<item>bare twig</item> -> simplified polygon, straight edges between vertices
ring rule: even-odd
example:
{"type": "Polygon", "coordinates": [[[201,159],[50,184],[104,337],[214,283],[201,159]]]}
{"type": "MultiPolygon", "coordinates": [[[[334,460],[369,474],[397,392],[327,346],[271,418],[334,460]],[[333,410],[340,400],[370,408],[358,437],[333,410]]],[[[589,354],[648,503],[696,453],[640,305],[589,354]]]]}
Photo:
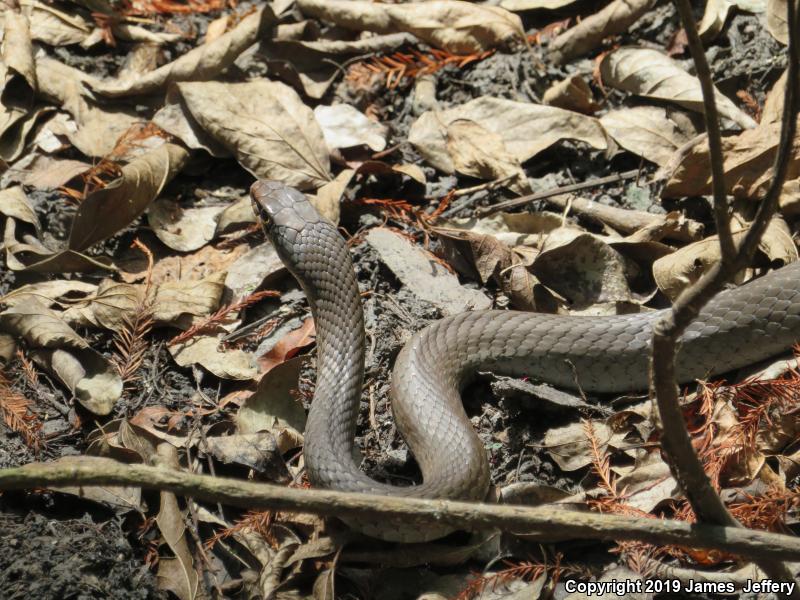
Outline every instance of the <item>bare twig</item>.
{"type": "Polygon", "coordinates": [[[640,174],[640,170],[637,169],[599,178],[595,178],[584,182],[564,186],[530,194],[489,206],[476,209],[477,214],[481,216],[487,216],[506,209],[518,207],[535,201],[549,198],[559,195],[578,191],[611,183],[615,183],[624,180],[637,178],[640,174]]]}
{"type": "MultiPolygon", "coordinates": [[[[715,206],[715,219],[720,238],[722,258],[696,284],[685,290],[666,314],[654,325],[651,374],[651,392],[656,398],[662,423],[662,446],[671,470],[690,503],[699,522],[730,526],[739,525],[726,508],[711,484],[694,450],[680,410],[675,364],[678,340],[703,307],[751,258],[776,209],[785,177],[796,128],[797,102],[797,72],[796,13],[794,0],[787,3],[789,30],[789,62],[781,134],[770,186],[741,245],[737,249],[731,237],[729,217],[725,195],[723,160],[711,78],[687,0],[674,0],[682,18],[702,86],[709,136],[715,206]]],[[[773,578],[786,579],[791,577],[790,570],[780,563],[757,561],[758,566],[773,578]]]]}
{"type": "Polygon", "coordinates": [[[541,540],[587,539],[602,540],[637,540],[657,544],[674,544],[688,547],[714,549],[752,559],[800,560],[800,537],[739,528],[687,523],[682,521],[638,518],[630,516],[571,511],[560,508],[503,505],[414,498],[389,497],[377,495],[312,489],[296,489],[275,485],[193,474],[165,468],[121,463],[110,459],[83,457],[79,463],[34,463],[18,468],[0,470],[0,490],[24,489],[70,485],[132,485],[147,489],[164,490],[210,502],[220,502],[253,510],[266,509],[342,517],[395,518],[421,523],[439,524],[459,529],[475,530],[500,528],[507,531],[524,532],[541,540]]]}

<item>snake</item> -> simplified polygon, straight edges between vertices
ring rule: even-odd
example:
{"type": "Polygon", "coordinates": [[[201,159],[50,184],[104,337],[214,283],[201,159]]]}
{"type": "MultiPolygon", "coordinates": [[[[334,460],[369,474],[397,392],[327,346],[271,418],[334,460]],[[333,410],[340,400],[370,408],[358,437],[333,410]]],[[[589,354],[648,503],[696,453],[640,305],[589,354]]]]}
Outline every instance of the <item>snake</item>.
{"type": "MultiPolygon", "coordinates": [[[[490,472],[485,450],[462,406],[461,391],[478,371],[531,377],[561,388],[596,394],[617,394],[647,389],[649,352],[654,324],[667,309],[640,313],[602,316],[560,315],[504,310],[478,310],[445,317],[416,332],[400,351],[391,374],[390,399],[395,422],[419,466],[423,478],[419,485],[399,486],[376,481],[361,471],[353,453],[365,366],[365,325],[359,289],[347,245],[335,226],[319,214],[303,193],[279,181],[257,180],[250,191],[254,212],[279,257],[306,294],[316,328],[316,383],[304,435],[304,460],[311,485],[337,490],[397,496],[483,501],[490,486],[490,472]]],[[[679,383],[717,376],[775,356],[791,347],[800,337],[800,262],[793,262],[738,287],[722,291],[709,302],[683,333],[676,356],[676,371],[679,383]]],[[[424,541],[443,536],[448,530],[424,524],[361,521],[347,523],[368,535],[395,541],[424,541]]]]}

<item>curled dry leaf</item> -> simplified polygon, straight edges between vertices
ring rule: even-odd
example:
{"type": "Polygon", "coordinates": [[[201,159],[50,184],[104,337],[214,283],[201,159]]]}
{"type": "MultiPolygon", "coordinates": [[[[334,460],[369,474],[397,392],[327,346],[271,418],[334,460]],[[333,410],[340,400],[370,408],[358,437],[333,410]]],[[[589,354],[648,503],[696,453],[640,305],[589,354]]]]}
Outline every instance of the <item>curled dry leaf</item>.
{"type": "MultiPolygon", "coordinates": [[[[630,93],[677,104],[691,110],[702,113],[703,103],[699,80],[685,71],[680,64],[659,51],[645,48],[624,47],[611,52],[604,57],[600,66],[601,75],[605,84],[630,93]]],[[[716,89],[715,98],[719,114],[746,129],[756,127],[756,122],[716,89]]]]}
{"type": "Polygon", "coordinates": [[[370,119],[357,109],[349,104],[341,103],[330,106],[320,105],[314,108],[314,115],[322,130],[326,143],[331,150],[364,145],[377,152],[382,151],[386,146],[386,137],[388,133],[386,127],[379,123],[370,119]]]}
{"type": "Polygon", "coordinates": [[[709,0],[706,4],[704,15],[698,27],[698,32],[703,40],[707,42],[713,40],[722,30],[728,17],[731,8],[738,8],[741,10],[756,13],[760,13],[766,11],[767,0],[709,0]]]}
{"type": "Polygon", "coordinates": [[[228,84],[216,82],[180,83],[177,87],[190,114],[204,130],[219,143],[233,153],[242,166],[259,178],[280,180],[288,185],[302,189],[317,188],[331,179],[328,151],[320,128],[311,109],[306,106],[294,90],[282,83],[263,80],[228,84]]]}
{"type": "Polygon", "coordinates": [[[341,201],[346,189],[356,172],[354,169],[344,169],[332,180],[318,188],[315,195],[307,194],[309,200],[321,215],[326,218],[335,225],[339,225],[341,201]]]}
{"type": "MultiPolygon", "coordinates": [[[[756,200],[762,198],[773,179],[772,170],[779,139],[780,123],[761,123],[757,128],[730,135],[723,136],[722,145],[726,192],[738,198],[756,200]]],[[[711,193],[711,179],[707,137],[703,136],[681,148],[664,171],[669,177],[662,194],[665,198],[704,195],[711,193]]],[[[780,198],[781,208],[786,212],[797,212],[799,208],[796,194],[800,172],[800,143],[796,140],[791,149],[787,176],[780,198]]]]}
{"type": "Polygon", "coordinates": [[[92,31],[93,26],[78,14],[69,14],[56,8],[55,6],[34,1],[32,2],[22,2],[22,6],[30,7],[30,30],[32,39],[39,41],[51,46],[61,46],[82,43],[87,39],[92,31]]]}
{"type": "Polygon", "coordinates": [[[6,7],[4,14],[2,49],[2,58],[6,68],[5,79],[4,83],[6,87],[1,94],[4,98],[8,92],[7,87],[14,84],[11,80],[15,77],[21,77],[27,85],[30,91],[35,92],[38,88],[33,48],[28,18],[22,13],[6,7]]]}
{"type": "Polygon", "coordinates": [[[416,296],[437,306],[444,315],[460,314],[468,310],[488,309],[492,302],[481,292],[463,287],[458,281],[457,277],[449,271],[430,254],[413,245],[405,238],[387,229],[374,228],[367,234],[367,240],[378,253],[381,259],[403,283],[416,296]]]}
{"type": "Polygon", "coordinates": [[[265,374],[280,364],[295,356],[303,348],[313,343],[316,333],[314,319],[308,318],[304,320],[301,326],[290,331],[284,335],[273,345],[269,348],[259,347],[257,360],[261,374],[265,374]]]}
{"type": "Polygon", "coordinates": [[[656,0],[614,0],[598,12],[584,18],[575,26],[558,36],[550,45],[550,55],[555,64],[562,64],[575,57],[583,55],[600,46],[603,39],[625,31],[656,4],[656,0]]]}
{"type": "Polygon", "coordinates": [[[568,110],[585,114],[592,114],[598,110],[599,106],[594,100],[592,90],[581,75],[573,74],[573,75],[554,84],[545,91],[542,100],[544,104],[568,110]]]}
{"type": "Polygon", "coordinates": [[[141,118],[131,109],[116,106],[102,106],[84,97],[82,84],[91,82],[93,78],[79,70],[52,59],[41,53],[36,58],[36,71],[40,94],[50,101],[62,107],[74,120],[73,127],[66,127],[56,132],[65,135],[74,146],[84,154],[91,157],[103,157],[111,153],[120,137],[128,131],[141,118]]]}
{"type": "Polygon", "coordinates": [[[8,218],[16,219],[29,224],[33,226],[37,232],[41,232],[41,224],[22,187],[20,186],[12,186],[0,191],[0,214],[8,218]]]}
{"type": "Polygon", "coordinates": [[[252,434],[261,431],[269,431],[274,435],[281,453],[300,446],[302,442],[302,432],[305,428],[306,414],[300,402],[292,394],[297,388],[301,368],[305,359],[301,357],[295,357],[279,364],[262,377],[254,394],[247,398],[235,417],[239,433],[252,434]]]}
{"type": "MultiPolygon", "coordinates": [[[[542,288],[537,279],[528,271],[524,260],[507,246],[491,235],[476,233],[464,230],[437,228],[436,232],[449,263],[456,265],[469,265],[466,274],[471,275],[473,271],[477,273],[479,281],[484,284],[490,279],[495,279],[502,290],[510,298],[512,306],[520,310],[550,312],[550,305],[537,301],[536,287],[542,288]]],[[[546,290],[541,289],[539,296],[547,294],[546,290]]]]}
{"type": "Polygon", "coordinates": [[[256,42],[275,23],[276,18],[269,6],[262,6],[258,10],[241,21],[235,28],[212,41],[195,48],[171,62],[135,80],[87,81],[86,85],[95,93],[112,97],[154,93],[165,88],[167,83],[191,81],[204,81],[212,79],[233,63],[241,53],[256,42]]]}
{"type": "Polygon", "coordinates": [[[446,147],[456,172],[479,179],[502,180],[506,182],[506,186],[517,194],[531,193],[530,185],[520,163],[506,148],[501,135],[487,130],[474,121],[460,119],[449,123],[446,132],[446,147]]]}
{"type": "Polygon", "coordinates": [[[269,432],[263,431],[258,433],[232,435],[220,437],[204,437],[200,444],[200,448],[222,463],[244,465],[254,470],[260,476],[270,481],[281,482],[286,482],[290,480],[286,466],[274,436],[269,432]]]}
{"type": "Polygon", "coordinates": [[[696,136],[698,132],[692,120],[683,112],[655,106],[638,106],[609,111],[600,118],[601,123],[612,138],[623,148],[660,166],[666,165],[676,151],[696,136]]]}
{"type": "Polygon", "coordinates": [[[41,191],[52,191],[64,185],[74,178],[90,169],[92,165],[86,162],[77,160],[56,158],[45,154],[33,153],[16,162],[14,168],[19,172],[11,174],[10,181],[14,181],[41,191]]]}
{"type": "Polygon", "coordinates": [[[455,165],[447,150],[446,136],[447,128],[455,120],[469,120],[478,123],[484,128],[501,136],[507,150],[521,163],[561,140],[568,139],[582,141],[599,150],[606,150],[609,146],[609,139],[598,119],[558,108],[484,96],[443,111],[430,111],[423,114],[412,125],[409,132],[409,140],[426,160],[435,167],[447,173],[454,173],[455,165]]]}
{"type": "Polygon", "coordinates": [[[365,30],[383,34],[401,32],[411,33],[428,44],[458,54],[467,54],[488,50],[515,40],[522,41],[525,35],[520,18],[502,8],[475,4],[458,0],[439,0],[398,4],[377,4],[360,0],[298,0],[297,5],[304,14],[345,27],[361,31],[365,30]]]}
{"type": "MultiPolygon", "coordinates": [[[[671,254],[656,260],[653,265],[653,275],[660,290],[672,300],[676,299],[685,288],[697,281],[710,266],[719,262],[721,256],[718,239],[716,235],[688,245],[671,254]]],[[[783,265],[798,259],[798,252],[785,221],[779,217],[773,217],[759,245],[759,249],[771,260],[783,265]]],[[[734,240],[738,242],[745,237],[746,231],[742,230],[734,233],[734,240]]]]}
{"type": "Polygon", "coordinates": [[[120,176],[105,187],[89,194],[79,206],[72,224],[68,245],[71,250],[81,251],[98,242],[110,237],[133,222],[149,205],[158,195],[169,180],[181,169],[188,157],[188,152],[182,147],[174,144],[167,143],[142,155],[122,167],[120,176]]]}
{"type": "MultiPolygon", "coordinates": [[[[157,579],[160,589],[172,591],[180,600],[194,600],[197,596],[199,579],[188,543],[184,516],[175,494],[167,491],[160,491],[161,502],[156,522],[165,542],[173,553],[174,557],[159,557],[157,579]]],[[[176,448],[169,444],[162,443],[157,446],[157,453],[163,466],[168,469],[181,470],[176,448]]]]}
{"type": "Polygon", "coordinates": [[[0,313],[0,330],[24,340],[31,350],[30,355],[36,362],[56,375],[70,390],[81,404],[94,414],[103,415],[109,414],[122,392],[122,382],[114,366],[101,355],[90,348],[84,339],[72,330],[56,313],[32,298],[27,302],[17,304],[0,313]]]}

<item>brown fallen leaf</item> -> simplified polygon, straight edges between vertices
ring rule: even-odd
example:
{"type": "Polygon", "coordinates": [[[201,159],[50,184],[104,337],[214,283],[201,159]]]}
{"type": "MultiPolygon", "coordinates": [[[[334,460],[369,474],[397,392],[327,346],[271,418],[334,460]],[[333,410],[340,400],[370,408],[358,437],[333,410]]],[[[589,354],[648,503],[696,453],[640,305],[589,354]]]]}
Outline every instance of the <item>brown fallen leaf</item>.
{"type": "Polygon", "coordinates": [[[784,45],[788,45],[788,25],[786,19],[787,11],[786,0],[767,0],[766,17],[766,23],[768,32],[777,40],[784,45]]]}
{"type": "Polygon", "coordinates": [[[126,81],[113,80],[107,81],[92,80],[86,81],[86,85],[94,92],[105,96],[114,97],[154,93],[165,88],[168,83],[187,81],[199,81],[210,80],[233,63],[242,52],[252,45],[271,28],[277,19],[269,6],[262,6],[254,13],[246,17],[233,29],[207,44],[203,44],[182,55],[175,60],[141,77],[126,81]]]}
{"type": "Polygon", "coordinates": [[[553,107],[484,96],[443,111],[429,111],[420,116],[411,126],[408,138],[425,160],[443,172],[454,173],[455,167],[447,149],[446,129],[453,121],[465,119],[478,123],[484,128],[501,136],[507,150],[521,163],[563,139],[577,140],[588,144],[596,149],[605,150],[609,147],[609,139],[599,120],[585,115],[553,107]]]}
{"type": "Polygon", "coordinates": [[[254,80],[245,83],[197,82],[184,82],[177,85],[186,107],[196,122],[217,142],[234,154],[242,166],[259,178],[280,180],[289,185],[304,190],[318,187],[331,180],[329,154],[320,128],[311,111],[292,88],[282,83],[265,80],[254,80]]]}
{"type": "MultiPolygon", "coordinates": [[[[703,240],[687,245],[673,253],[656,260],[653,265],[653,275],[660,290],[673,300],[687,287],[697,281],[708,268],[720,260],[718,236],[711,236],[703,240]]],[[[759,245],[759,250],[772,261],[776,261],[780,264],[786,264],[798,260],[798,252],[786,223],[779,217],[773,217],[759,245]]],[[[747,231],[741,230],[733,233],[734,240],[741,240],[747,231]]],[[[743,272],[737,279],[741,283],[743,272]]]]}
{"type": "Polygon", "coordinates": [[[501,135],[487,130],[478,123],[464,119],[458,119],[448,124],[446,132],[446,147],[456,172],[479,179],[498,180],[505,181],[504,185],[514,192],[521,195],[532,192],[530,184],[520,163],[506,148],[501,135]]]}
{"type": "Polygon", "coordinates": [[[303,321],[302,325],[286,334],[267,352],[262,355],[258,356],[257,361],[260,375],[263,376],[278,365],[297,355],[301,349],[313,343],[316,336],[314,320],[309,317],[303,321]]]}
{"type": "Polygon", "coordinates": [[[698,135],[697,128],[688,115],[680,110],[651,106],[636,106],[609,111],[600,118],[601,123],[612,138],[623,148],[660,166],[666,165],[678,149],[698,135]]]}
{"type": "Polygon", "coordinates": [[[458,0],[439,0],[398,4],[376,4],[360,0],[298,0],[297,5],[304,14],[345,27],[361,31],[366,30],[381,34],[403,31],[411,33],[430,45],[458,54],[479,52],[506,44],[513,40],[523,41],[525,34],[519,17],[501,8],[474,4],[458,0]]]}
{"type": "Polygon", "coordinates": [[[584,114],[590,115],[594,113],[599,109],[599,105],[595,102],[591,89],[583,77],[577,74],[573,75],[554,84],[545,91],[542,100],[544,104],[549,105],[584,114]]]}
{"type": "Polygon", "coordinates": [[[8,86],[17,84],[12,81],[16,76],[22,78],[27,85],[29,92],[36,92],[38,87],[32,41],[31,37],[29,20],[23,13],[6,7],[4,14],[2,49],[2,58],[6,68],[5,79],[4,83],[6,87],[2,93],[2,97],[8,93],[8,86]]]}
{"type": "Polygon", "coordinates": [[[655,0],[614,0],[600,11],[584,18],[575,26],[558,36],[549,46],[550,57],[557,64],[564,63],[575,57],[580,56],[600,46],[603,39],[625,31],[643,15],[655,5],[655,0]]]}
{"type": "Polygon", "coordinates": [[[164,144],[133,160],[124,166],[119,177],[104,187],[89,194],[80,204],[73,220],[67,247],[72,250],[80,251],[115,234],[136,219],[158,195],[169,180],[181,169],[188,157],[188,153],[183,147],[165,142],[164,144]]]}
{"type": "MultiPolygon", "coordinates": [[[[601,60],[600,71],[604,84],[641,96],[674,103],[694,111],[703,113],[703,101],[699,80],[685,71],[681,65],[660,51],[645,48],[623,47],[609,53],[601,60]]],[[[756,123],[752,118],[741,110],[730,100],[717,90],[715,96],[719,114],[746,129],[755,127],[756,123]]]]}
{"type": "Polygon", "coordinates": [[[766,3],[766,0],[709,0],[706,4],[705,11],[701,21],[697,27],[699,33],[704,42],[710,42],[721,32],[732,8],[737,8],[741,10],[756,13],[764,12],[766,3]]]}
{"type": "Polygon", "coordinates": [[[277,365],[262,377],[254,394],[245,399],[236,416],[237,430],[242,434],[251,434],[260,431],[270,431],[274,435],[281,453],[300,446],[302,442],[302,432],[305,428],[306,413],[301,403],[294,397],[292,392],[297,389],[300,371],[305,359],[301,357],[294,357],[277,365]]]}

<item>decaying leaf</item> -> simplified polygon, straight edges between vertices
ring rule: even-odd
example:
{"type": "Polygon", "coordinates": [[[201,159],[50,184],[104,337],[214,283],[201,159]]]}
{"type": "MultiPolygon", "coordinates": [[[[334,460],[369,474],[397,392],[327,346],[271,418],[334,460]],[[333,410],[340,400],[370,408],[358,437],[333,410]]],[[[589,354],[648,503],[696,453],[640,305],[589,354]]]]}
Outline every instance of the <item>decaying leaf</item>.
{"type": "MultiPolygon", "coordinates": [[[[630,93],[677,104],[691,110],[702,113],[703,103],[699,80],[685,71],[680,64],[657,50],[642,48],[624,47],[611,52],[604,57],[600,67],[602,77],[605,84],[630,93]]],[[[756,122],[717,90],[715,96],[718,110],[721,116],[731,120],[745,129],[756,127],[756,122]]]]}
{"type": "Polygon", "coordinates": [[[401,4],[376,4],[360,0],[298,0],[297,5],[304,14],[360,31],[367,30],[382,34],[404,31],[411,33],[433,46],[458,54],[466,54],[484,51],[515,40],[522,40],[525,34],[519,17],[501,8],[474,4],[458,0],[436,0],[428,2],[416,2],[401,4]]]}
{"type": "Polygon", "coordinates": [[[443,111],[430,111],[423,114],[412,125],[409,132],[409,140],[426,160],[435,167],[447,173],[453,173],[456,168],[447,150],[446,137],[447,127],[455,120],[467,120],[477,122],[484,128],[501,136],[507,150],[521,163],[561,140],[568,139],[582,141],[599,150],[606,150],[610,142],[598,119],[558,108],[484,96],[443,111]]]}
{"type": "Polygon", "coordinates": [[[183,366],[200,365],[216,376],[223,379],[245,380],[253,379],[257,374],[252,354],[238,349],[225,350],[220,346],[221,342],[219,336],[197,336],[186,342],[169,346],[170,352],[178,365],[183,366]]]}
{"type": "MultiPolygon", "coordinates": [[[[161,502],[156,522],[165,542],[173,553],[175,557],[160,557],[158,564],[158,584],[161,589],[172,591],[181,600],[195,600],[198,591],[199,577],[194,565],[193,557],[186,538],[187,534],[183,511],[180,508],[176,495],[172,492],[160,491],[161,502]]],[[[180,467],[176,449],[169,444],[163,443],[157,447],[157,452],[163,464],[168,468],[179,469],[180,467]]]]}
{"type": "Polygon", "coordinates": [[[25,340],[31,351],[32,358],[56,375],[70,390],[82,405],[95,414],[107,416],[122,393],[122,382],[116,370],[108,360],[90,348],[85,340],[75,332],[53,311],[35,300],[11,306],[0,314],[0,330],[25,340]]]}
{"type": "Polygon", "coordinates": [[[585,114],[592,114],[598,110],[599,106],[594,100],[591,89],[583,77],[577,74],[572,75],[554,84],[545,91],[542,100],[544,104],[568,110],[585,114]]]}
{"type": "Polygon", "coordinates": [[[210,136],[236,156],[242,166],[260,178],[279,180],[301,189],[317,188],[331,179],[328,152],[322,132],[311,111],[292,88],[281,83],[264,80],[255,80],[244,83],[197,82],[177,84],[178,89],[190,114],[210,136]]]}
{"type": "Polygon", "coordinates": [[[626,31],[630,26],[655,5],[655,0],[614,0],[598,12],[583,19],[574,27],[559,35],[550,45],[550,55],[553,61],[560,64],[568,61],[572,58],[586,53],[599,46],[604,38],[626,31]]]}
{"type": "Polygon", "coordinates": [[[530,185],[519,161],[507,149],[500,135],[484,128],[474,121],[460,119],[451,122],[446,129],[446,147],[456,172],[481,179],[503,180],[508,188],[520,195],[531,192],[530,185]]]}
{"type": "Polygon", "coordinates": [[[295,357],[279,364],[262,377],[254,394],[245,400],[235,417],[240,434],[250,434],[262,431],[270,431],[274,435],[281,453],[285,452],[302,444],[302,432],[305,428],[306,413],[299,401],[291,392],[297,389],[300,370],[305,358],[295,357]]]}
{"type": "Polygon", "coordinates": [[[609,111],[600,118],[601,123],[612,138],[622,147],[660,166],[666,165],[677,150],[696,136],[698,132],[692,120],[682,111],[652,106],[637,106],[609,111]]]}
{"type": "Polygon", "coordinates": [[[766,7],[766,21],[767,29],[773,37],[784,45],[788,45],[788,26],[786,18],[787,14],[786,0],[767,0],[766,7]]]}
{"type": "MultiPolygon", "coordinates": [[[[653,265],[653,275],[660,290],[673,300],[687,287],[697,281],[708,268],[720,260],[720,250],[718,236],[711,236],[703,240],[695,242],[655,261],[653,265]]],[[[777,264],[787,264],[798,260],[798,252],[786,223],[779,217],[773,217],[759,245],[759,249],[772,261],[777,261],[777,264]]],[[[734,240],[742,240],[747,231],[742,230],[734,233],[734,240]]]]}
{"type": "Polygon", "coordinates": [[[203,438],[200,444],[201,449],[210,454],[217,460],[223,463],[231,463],[243,465],[253,469],[256,473],[270,481],[285,482],[291,480],[274,436],[270,432],[262,431],[257,433],[222,436],[211,436],[203,438]]]}
{"type": "Polygon", "coordinates": [[[715,38],[722,30],[728,17],[729,12],[733,8],[737,8],[741,10],[756,13],[760,13],[766,10],[767,0],[709,0],[706,4],[705,11],[702,19],[698,26],[698,32],[703,40],[707,42],[715,38]]]}
{"type": "Polygon", "coordinates": [[[174,144],[165,143],[161,146],[133,160],[122,168],[121,176],[103,188],[91,193],[80,205],[74,218],[68,243],[69,249],[80,251],[113,235],[128,225],[141,214],[158,195],[168,181],[180,170],[188,156],[186,150],[174,144]]]}
{"type": "Polygon", "coordinates": [[[141,77],[125,81],[102,81],[94,80],[86,82],[93,92],[112,97],[152,93],[164,88],[168,82],[195,81],[210,80],[233,63],[238,56],[269,30],[277,19],[269,6],[262,6],[258,10],[241,21],[235,28],[212,41],[195,48],[169,63],[141,77]]]}

